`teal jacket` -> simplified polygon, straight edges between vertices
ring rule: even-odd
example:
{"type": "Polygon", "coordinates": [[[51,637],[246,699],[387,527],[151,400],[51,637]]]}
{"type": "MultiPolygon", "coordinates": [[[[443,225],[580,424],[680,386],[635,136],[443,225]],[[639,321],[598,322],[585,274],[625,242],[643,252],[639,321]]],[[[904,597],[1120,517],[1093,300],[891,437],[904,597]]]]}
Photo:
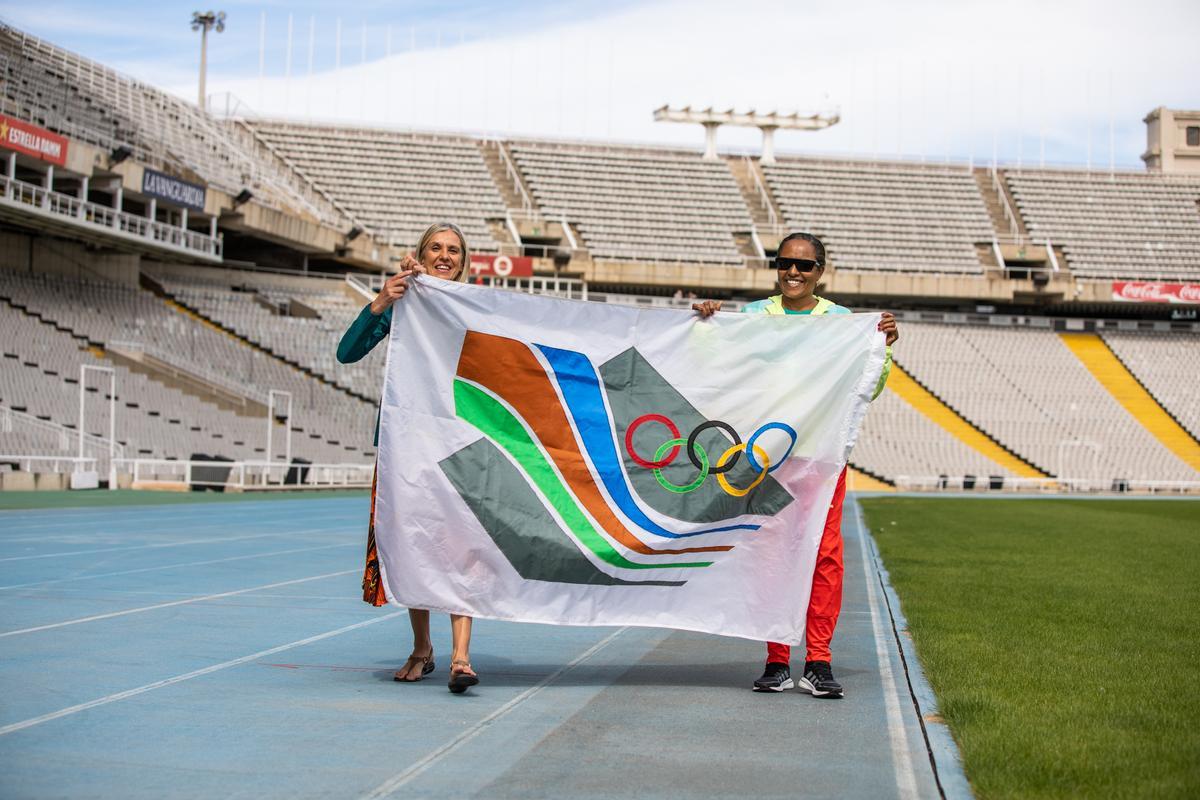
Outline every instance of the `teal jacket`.
{"type": "Polygon", "coordinates": [[[362,359],[381,341],[390,333],[393,309],[389,306],[381,315],[376,315],[371,312],[369,303],[360,312],[343,335],[337,350],[337,360],[344,364],[354,363],[362,359]]]}
{"type": "MultiPolygon", "coordinates": [[[[390,333],[392,317],[392,307],[387,308],[381,315],[374,315],[368,303],[349,326],[338,345],[337,354],[338,362],[345,364],[354,363],[364,358],[381,341],[390,333]]],[[[374,436],[374,445],[378,447],[379,431],[378,412],[374,436]]]]}

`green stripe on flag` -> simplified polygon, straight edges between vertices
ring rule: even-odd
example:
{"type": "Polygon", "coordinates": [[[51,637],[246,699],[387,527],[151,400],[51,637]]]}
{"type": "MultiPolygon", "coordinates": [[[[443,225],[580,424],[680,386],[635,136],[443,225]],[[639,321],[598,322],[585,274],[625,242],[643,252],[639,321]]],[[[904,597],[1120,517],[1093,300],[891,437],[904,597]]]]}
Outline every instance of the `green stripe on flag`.
{"type": "Polygon", "coordinates": [[[599,558],[611,565],[627,569],[690,568],[711,566],[712,562],[645,564],[630,561],[615,550],[590,522],[521,423],[511,412],[489,394],[472,385],[457,379],[454,384],[454,394],[457,414],[494,441],[514,459],[547,499],[578,540],[599,558]]]}
{"type": "Polygon", "coordinates": [[[525,580],[607,586],[682,586],[686,581],[650,580],[634,581],[609,575],[596,565],[564,530],[546,507],[521,470],[488,438],[481,438],[439,462],[441,468],[492,540],[519,575],[525,580]]]}

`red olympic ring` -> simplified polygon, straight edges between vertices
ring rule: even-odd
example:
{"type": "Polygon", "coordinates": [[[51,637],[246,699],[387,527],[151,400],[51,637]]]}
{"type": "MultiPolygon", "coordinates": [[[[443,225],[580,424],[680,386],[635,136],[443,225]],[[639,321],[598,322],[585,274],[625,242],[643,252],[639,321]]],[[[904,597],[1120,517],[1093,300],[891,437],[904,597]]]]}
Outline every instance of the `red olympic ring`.
{"type": "Polygon", "coordinates": [[[633,444],[633,437],[637,428],[645,422],[658,422],[666,426],[671,433],[673,439],[681,438],[678,428],[672,420],[665,416],[658,414],[646,414],[634,420],[625,433],[625,444],[627,452],[636,463],[646,469],[660,469],[670,464],[679,452],[680,448],[677,444],[663,459],[656,461],[648,461],[642,458],[635,452],[633,444]]]}

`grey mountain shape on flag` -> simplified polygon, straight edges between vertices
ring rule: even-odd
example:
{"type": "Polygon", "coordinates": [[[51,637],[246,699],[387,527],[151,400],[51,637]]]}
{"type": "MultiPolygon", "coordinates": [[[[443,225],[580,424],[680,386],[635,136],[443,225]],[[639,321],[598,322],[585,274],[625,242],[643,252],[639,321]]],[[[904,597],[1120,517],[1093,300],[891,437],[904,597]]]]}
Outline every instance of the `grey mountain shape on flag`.
{"type": "MultiPolygon", "coordinates": [[[[695,428],[707,420],[634,349],[630,348],[600,366],[600,376],[605,386],[615,428],[615,442],[622,457],[633,488],[640,499],[656,511],[678,520],[701,523],[715,523],[746,514],[771,516],[784,508],[795,499],[770,475],[745,497],[733,497],[722,489],[713,475],[696,490],[686,494],[670,493],[660,485],[652,472],[633,461],[624,449],[625,432],[633,421],[644,414],[661,414],[673,420],[684,439],[695,428]]],[[[634,450],[644,459],[653,461],[656,449],[671,436],[669,431],[660,423],[647,423],[634,432],[634,450]]],[[[681,449],[674,462],[662,470],[665,478],[679,486],[693,481],[698,472],[681,449]]],[[[722,453],[733,443],[722,430],[708,429],[697,437],[714,466],[722,453]]],[[[734,487],[747,487],[756,476],[743,455],[726,476],[734,487]]],[[[745,441],[753,431],[738,431],[745,441]]]]}
{"type": "Polygon", "coordinates": [[[686,581],[645,580],[632,581],[616,578],[598,569],[560,527],[544,506],[519,469],[488,439],[482,438],[440,461],[439,466],[508,561],[523,579],[575,584],[641,586],[682,586],[686,581]]]}

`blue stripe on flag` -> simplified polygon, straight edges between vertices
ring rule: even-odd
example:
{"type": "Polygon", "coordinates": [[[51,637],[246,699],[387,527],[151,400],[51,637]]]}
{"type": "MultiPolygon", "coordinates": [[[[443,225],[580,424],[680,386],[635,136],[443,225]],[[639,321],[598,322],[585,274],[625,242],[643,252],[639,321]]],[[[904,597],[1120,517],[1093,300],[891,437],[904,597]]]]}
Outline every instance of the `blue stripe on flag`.
{"type": "Polygon", "coordinates": [[[626,481],[612,437],[612,427],[604,405],[598,378],[589,360],[579,353],[543,345],[536,345],[546,358],[554,372],[565,402],[590,458],[610,496],[624,515],[644,530],[668,538],[683,538],[705,534],[743,530],[757,530],[762,526],[750,524],[742,524],[683,533],[669,531],[651,520],[636,502],[626,481]]]}

